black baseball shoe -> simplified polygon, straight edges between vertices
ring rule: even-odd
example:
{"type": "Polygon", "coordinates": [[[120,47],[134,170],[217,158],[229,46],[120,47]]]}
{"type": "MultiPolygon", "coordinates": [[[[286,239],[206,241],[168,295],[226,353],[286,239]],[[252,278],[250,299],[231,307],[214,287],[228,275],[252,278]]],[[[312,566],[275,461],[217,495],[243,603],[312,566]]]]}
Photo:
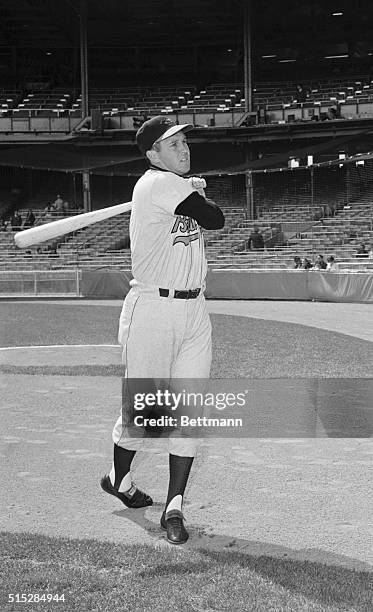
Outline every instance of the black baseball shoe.
{"type": "Polygon", "coordinates": [[[131,508],[139,508],[153,505],[153,501],[151,497],[139,489],[132,482],[132,486],[129,492],[123,493],[114,488],[112,484],[108,475],[105,475],[100,482],[101,487],[105,492],[110,494],[118,498],[126,507],[131,508]]]}
{"type": "Polygon", "coordinates": [[[182,513],[178,510],[170,510],[168,513],[164,511],[161,517],[160,522],[162,529],[167,530],[167,542],[174,544],[181,544],[185,543],[189,539],[189,535],[187,531],[184,526],[184,517],[182,513]]]}

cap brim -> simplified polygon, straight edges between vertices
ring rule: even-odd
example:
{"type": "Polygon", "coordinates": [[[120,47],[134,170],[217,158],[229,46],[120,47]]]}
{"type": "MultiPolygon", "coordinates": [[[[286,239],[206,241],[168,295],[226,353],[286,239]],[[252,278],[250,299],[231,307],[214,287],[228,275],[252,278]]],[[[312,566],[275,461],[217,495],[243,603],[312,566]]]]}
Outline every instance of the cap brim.
{"type": "Polygon", "coordinates": [[[190,124],[178,124],[176,125],[175,125],[170,128],[159,137],[155,142],[158,142],[166,139],[172,136],[180,131],[182,131],[186,132],[191,130],[194,129],[194,126],[190,124]]]}

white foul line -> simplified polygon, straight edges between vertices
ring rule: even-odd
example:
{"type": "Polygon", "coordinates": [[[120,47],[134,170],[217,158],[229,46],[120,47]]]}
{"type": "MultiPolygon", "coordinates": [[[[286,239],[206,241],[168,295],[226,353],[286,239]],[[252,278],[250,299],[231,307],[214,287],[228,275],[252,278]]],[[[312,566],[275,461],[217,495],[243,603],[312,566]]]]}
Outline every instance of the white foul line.
{"type": "Polygon", "coordinates": [[[18,346],[4,347],[0,347],[0,351],[12,350],[29,349],[34,349],[57,348],[80,348],[101,347],[120,348],[120,344],[111,345],[113,344],[95,344],[91,345],[87,344],[81,344],[75,345],[65,344],[63,345],[30,345],[18,346]]]}

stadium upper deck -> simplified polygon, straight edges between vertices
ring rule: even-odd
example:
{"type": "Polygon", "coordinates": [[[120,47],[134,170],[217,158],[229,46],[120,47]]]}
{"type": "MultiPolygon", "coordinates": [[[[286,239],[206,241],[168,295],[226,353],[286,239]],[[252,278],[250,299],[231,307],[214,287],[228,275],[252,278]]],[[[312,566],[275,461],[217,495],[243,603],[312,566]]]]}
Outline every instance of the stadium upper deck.
{"type": "MultiPolygon", "coordinates": [[[[200,90],[192,86],[100,88],[91,89],[89,97],[89,110],[98,109],[105,120],[105,128],[134,129],[144,117],[154,114],[172,114],[177,118],[205,127],[214,126],[236,127],[245,119],[245,102],[242,83],[210,84],[200,90]]],[[[373,82],[368,75],[358,75],[352,78],[323,80],[304,82],[306,100],[297,100],[296,83],[289,81],[281,83],[257,83],[253,93],[253,113],[250,117],[250,124],[263,123],[267,124],[339,119],[360,119],[373,116],[373,82]]],[[[15,90],[0,90],[0,132],[41,130],[49,132],[62,131],[69,133],[78,121],[72,124],[71,119],[81,119],[81,98],[79,93],[67,88],[57,88],[49,90],[24,92],[15,90]],[[40,123],[42,118],[51,120],[40,123]]]]}
{"type": "Polygon", "coordinates": [[[258,123],[289,123],[336,118],[361,119],[373,116],[373,47],[370,30],[373,8],[370,0],[358,0],[353,4],[344,0],[338,2],[315,0],[311,3],[301,3],[291,0],[242,0],[158,0],[150,3],[145,1],[109,0],[103,4],[97,0],[40,0],[36,2],[0,0],[1,35],[0,40],[0,136],[9,142],[9,134],[33,133],[37,139],[39,133],[63,136],[72,132],[86,113],[83,108],[87,100],[89,111],[100,109],[109,129],[134,129],[138,118],[155,113],[168,113],[202,127],[233,127],[258,123]],[[80,60],[85,39],[87,40],[88,96],[80,97],[83,68],[80,60]],[[248,74],[246,56],[250,49],[250,96],[244,76],[248,74]],[[301,82],[307,93],[305,98],[297,99],[296,84],[301,82]],[[251,116],[244,115],[250,98],[251,116]]]}

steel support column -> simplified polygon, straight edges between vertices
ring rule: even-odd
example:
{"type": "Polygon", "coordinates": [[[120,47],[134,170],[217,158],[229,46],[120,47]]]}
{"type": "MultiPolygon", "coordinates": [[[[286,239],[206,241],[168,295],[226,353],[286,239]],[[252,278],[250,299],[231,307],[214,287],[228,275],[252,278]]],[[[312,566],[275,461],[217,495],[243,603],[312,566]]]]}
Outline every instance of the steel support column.
{"type": "Polygon", "coordinates": [[[89,212],[92,210],[91,205],[91,200],[90,179],[90,175],[89,171],[83,171],[82,175],[83,183],[83,200],[84,212],[89,212]]]}
{"type": "Polygon", "coordinates": [[[84,119],[89,113],[88,90],[88,57],[87,34],[87,0],[80,0],[80,62],[81,84],[81,115],[84,119]]]}
{"type": "Polygon", "coordinates": [[[246,206],[245,217],[248,219],[254,219],[254,197],[253,190],[252,171],[246,171],[245,174],[246,199],[246,206]]]}
{"type": "Polygon", "coordinates": [[[245,106],[245,112],[252,112],[253,108],[252,99],[252,60],[251,47],[252,43],[251,36],[251,0],[244,0],[243,6],[244,16],[244,67],[244,84],[245,106]]]}
{"type": "MultiPolygon", "coordinates": [[[[81,84],[81,115],[83,119],[89,115],[88,84],[88,55],[87,32],[87,0],[80,0],[80,62],[81,84]]],[[[83,190],[83,199],[84,211],[87,212],[91,211],[90,173],[84,170],[82,174],[83,190]]]]}

